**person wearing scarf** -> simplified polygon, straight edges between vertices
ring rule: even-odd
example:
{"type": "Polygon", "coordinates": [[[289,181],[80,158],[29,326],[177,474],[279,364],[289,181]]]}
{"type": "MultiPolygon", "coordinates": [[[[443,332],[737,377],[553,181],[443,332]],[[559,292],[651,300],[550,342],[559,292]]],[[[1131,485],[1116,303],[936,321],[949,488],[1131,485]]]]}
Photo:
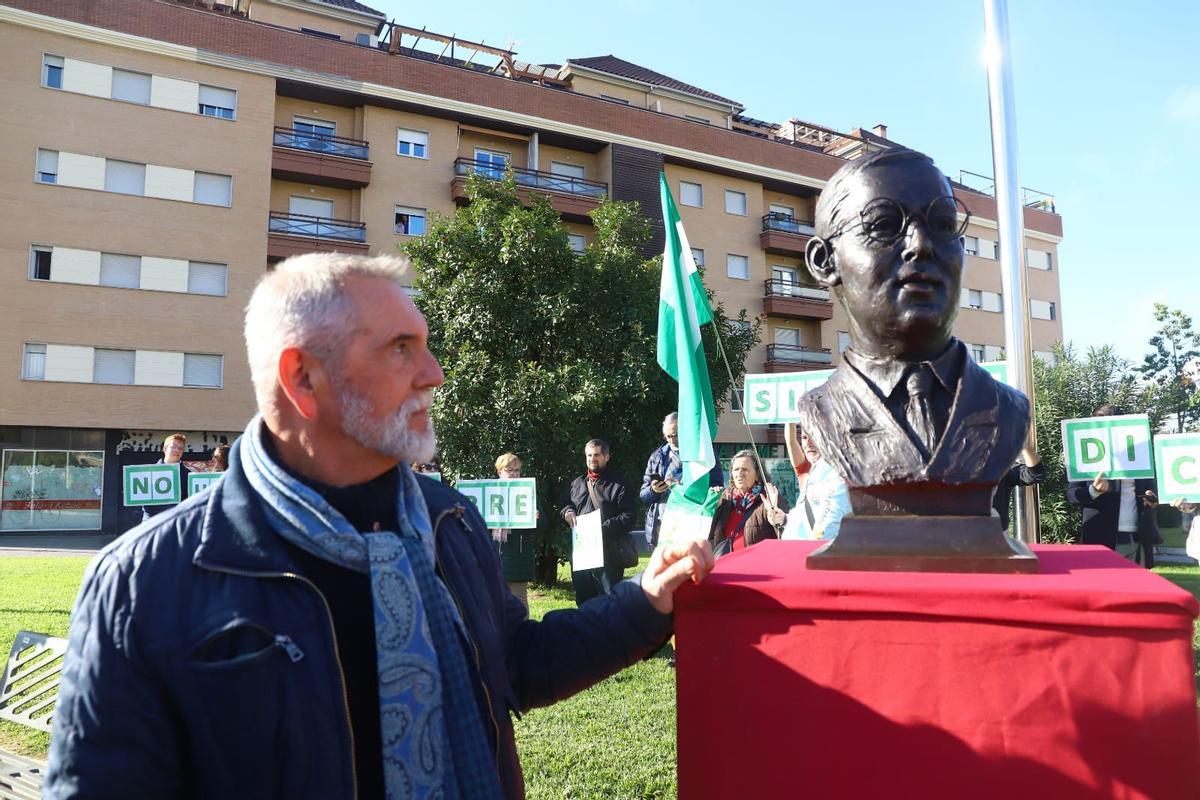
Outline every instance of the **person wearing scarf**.
{"type": "Polygon", "coordinates": [[[786,506],[774,485],[769,482],[769,476],[760,475],[755,454],[748,449],[736,453],[730,464],[731,480],[718,503],[709,533],[709,542],[719,556],[750,546],[767,538],[778,538],[780,529],[786,520],[786,506]]]}
{"type": "Polygon", "coordinates": [[[657,650],[672,630],[673,591],[686,580],[700,580],[713,566],[707,542],[659,549],[644,572],[577,610],[558,611],[537,622],[507,589],[486,523],[467,498],[447,485],[414,473],[408,464],[429,462],[437,448],[429,407],[445,376],[428,348],[426,322],[405,292],[405,264],[396,258],[313,254],[286,260],[264,276],[246,308],[246,341],[259,410],[231,450],[228,472],[211,488],[123,536],[103,551],[88,569],[74,610],[54,723],[43,797],[230,798],[512,800],[525,796],[510,713],[550,704],[584,689],[657,650]]]}

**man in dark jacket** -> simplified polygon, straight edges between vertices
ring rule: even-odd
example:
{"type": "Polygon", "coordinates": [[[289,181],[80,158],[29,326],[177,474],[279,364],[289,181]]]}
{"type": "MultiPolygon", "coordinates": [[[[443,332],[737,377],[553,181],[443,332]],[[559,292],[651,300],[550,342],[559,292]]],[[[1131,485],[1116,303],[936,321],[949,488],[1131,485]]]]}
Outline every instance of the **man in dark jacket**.
{"type": "MultiPolygon", "coordinates": [[[[186,436],[181,433],[173,433],[164,438],[163,445],[163,457],[156,463],[160,464],[175,465],[179,469],[180,491],[181,502],[188,497],[187,485],[188,469],[182,465],[181,459],[186,447],[186,436]]],[[[144,522],[157,515],[176,507],[178,504],[168,504],[149,506],[142,506],[142,521],[144,522]]]]}
{"type": "Polygon", "coordinates": [[[73,612],[44,790],[46,798],[206,798],[271,797],[339,799],[396,797],[519,798],[525,793],[509,713],[546,705],[575,693],[654,651],[670,632],[674,589],[712,569],[711,551],[698,545],[657,554],[643,574],[580,609],[552,612],[536,623],[505,586],[486,525],[467,498],[447,486],[414,474],[407,464],[430,461],[436,444],[428,409],[443,372],[428,349],[426,323],[403,290],[403,260],[314,253],[290,259],[265,275],[246,309],[247,348],[260,411],[235,445],[223,481],[116,540],[90,565],[73,612]]]}
{"type": "Polygon", "coordinates": [[[585,446],[586,473],[572,481],[563,500],[560,515],[571,528],[575,528],[577,516],[600,510],[603,541],[603,568],[573,570],[572,577],[576,601],[580,605],[597,596],[610,593],[622,578],[624,570],[619,561],[617,548],[621,546],[619,537],[625,537],[626,546],[632,545],[629,535],[632,528],[634,501],[621,476],[607,466],[611,455],[608,443],[601,439],[592,439],[585,446]]]}
{"type": "MultiPolygon", "coordinates": [[[[1157,501],[1156,484],[1153,479],[1109,480],[1102,473],[1091,481],[1077,481],[1069,483],[1067,493],[1069,501],[1081,507],[1082,515],[1081,540],[1082,544],[1100,544],[1115,550],[1130,560],[1139,561],[1148,568],[1153,566],[1153,547],[1161,539],[1156,516],[1157,501]]],[[[1094,417],[1123,416],[1127,411],[1116,405],[1103,405],[1094,411],[1094,417]]]]}
{"type": "MultiPolygon", "coordinates": [[[[663,420],[662,431],[666,443],[652,452],[647,462],[639,497],[647,506],[644,532],[647,543],[651,549],[657,546],[662,517],[672,486],[682,481],[682,463],[679,451],[678,426],[678,412],[672,412],[663,420]]],[[[715,488],[722,487],[724,480],[719,461],[709,473],[709,486],[715,488]]]]}

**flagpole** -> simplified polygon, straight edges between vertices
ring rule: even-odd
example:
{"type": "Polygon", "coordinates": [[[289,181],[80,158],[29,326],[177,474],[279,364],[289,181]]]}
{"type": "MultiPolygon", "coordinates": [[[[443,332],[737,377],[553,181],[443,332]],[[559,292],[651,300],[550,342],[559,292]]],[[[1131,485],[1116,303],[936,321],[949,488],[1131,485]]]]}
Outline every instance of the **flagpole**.
{"type": "MultiPolygon", "coordinates": [[[[1008,382],[1030,399],[1031,421],[1026,445],[1031,451],[1036,452],[1036,411],[1029,331],[1030,325],[1026,271],[1024,267],[1024,221],[1018,173],[1018,150],[1009,35],[1007,0],[983,0],[986,32],[985,54],[987,69],[1000,261],[1004,304],[1005,342],[1008,382]]],[[[1036,486],[1017,487],[1014,529],[1017,539],[1027,543],[1037,542],[1039,528],[1036,486]]]]}

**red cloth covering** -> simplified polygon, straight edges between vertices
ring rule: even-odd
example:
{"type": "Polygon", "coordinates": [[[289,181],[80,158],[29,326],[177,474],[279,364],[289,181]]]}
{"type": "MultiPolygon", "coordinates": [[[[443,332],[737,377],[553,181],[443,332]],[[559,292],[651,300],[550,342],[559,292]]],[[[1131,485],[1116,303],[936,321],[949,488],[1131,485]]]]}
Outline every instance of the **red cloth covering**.
{"type": "Polygon", "coordinates": [[[820,542],[770,540],[722,559],[702,585],[683,587],[676,597],[679,798],[683,799],[748,797],[865,798],[1200,798],[1200,745],[1191,639],[1198,603],[1190,594],[1100,546],[1036,546],[1041,573],[1028,575],[807,571],[804,559],[820,542]]]}

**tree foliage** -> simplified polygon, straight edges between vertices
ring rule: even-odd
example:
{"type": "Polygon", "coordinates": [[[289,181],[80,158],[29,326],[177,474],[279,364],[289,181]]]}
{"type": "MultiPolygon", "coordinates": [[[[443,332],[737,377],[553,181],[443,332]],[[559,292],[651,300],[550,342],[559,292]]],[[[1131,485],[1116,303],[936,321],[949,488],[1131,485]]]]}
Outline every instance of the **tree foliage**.
{"type": "Polygon", "coordinates": [[[1143,376],[1158,387],[1161,405],[1165,413],[1174,414],[1176,432],[1185,432],[1200,422],[1200,333],[1194,331],[1191,317],[1177,309],[1173,310],[1157,302],[1154,307],[1154,320],[1161,325],[1149,342],[1152,351],[1146,355],[1140,370],[1143,376]]]}
{"type": "MultiPolygon", "coordinates": [[[[649,451],[660,443],[661,418],[676,406],[676,385],[655,363],[660,264],[641,255],[652,228],[631,203],[605,201],[592,214],[595,238],[581,255],[572,251],[558,214],[544,196],[524,207],[513,180],[497,181],[475,176],[467,183],[470,203],[451,217],[435,216],[425,236],[404,246],[417,269],[417,303],[430,325],[430,346],[443,365],[447,381],[437,394],[432,414],[439,434],[441,471],[449,478],[493,477],[495,457],[509,450],[520,455],[526,476],[537,477],[540,514],[537,536],[539,578],[552,578],[555,561],[567,557],[566,530],[556,512],[569,481],[584,470],[583,447],[594,436],[611,442],[614,463],[635,493],[649,451]]],[[[728,320],[719,304],[713,305],[736,380],[741,378],[745,356],[758,342],[759,321],[728,320]]],[[[714,394],[718,402],[730,397],[730,380],[713,349],[707,350],[714,394]]]]}

